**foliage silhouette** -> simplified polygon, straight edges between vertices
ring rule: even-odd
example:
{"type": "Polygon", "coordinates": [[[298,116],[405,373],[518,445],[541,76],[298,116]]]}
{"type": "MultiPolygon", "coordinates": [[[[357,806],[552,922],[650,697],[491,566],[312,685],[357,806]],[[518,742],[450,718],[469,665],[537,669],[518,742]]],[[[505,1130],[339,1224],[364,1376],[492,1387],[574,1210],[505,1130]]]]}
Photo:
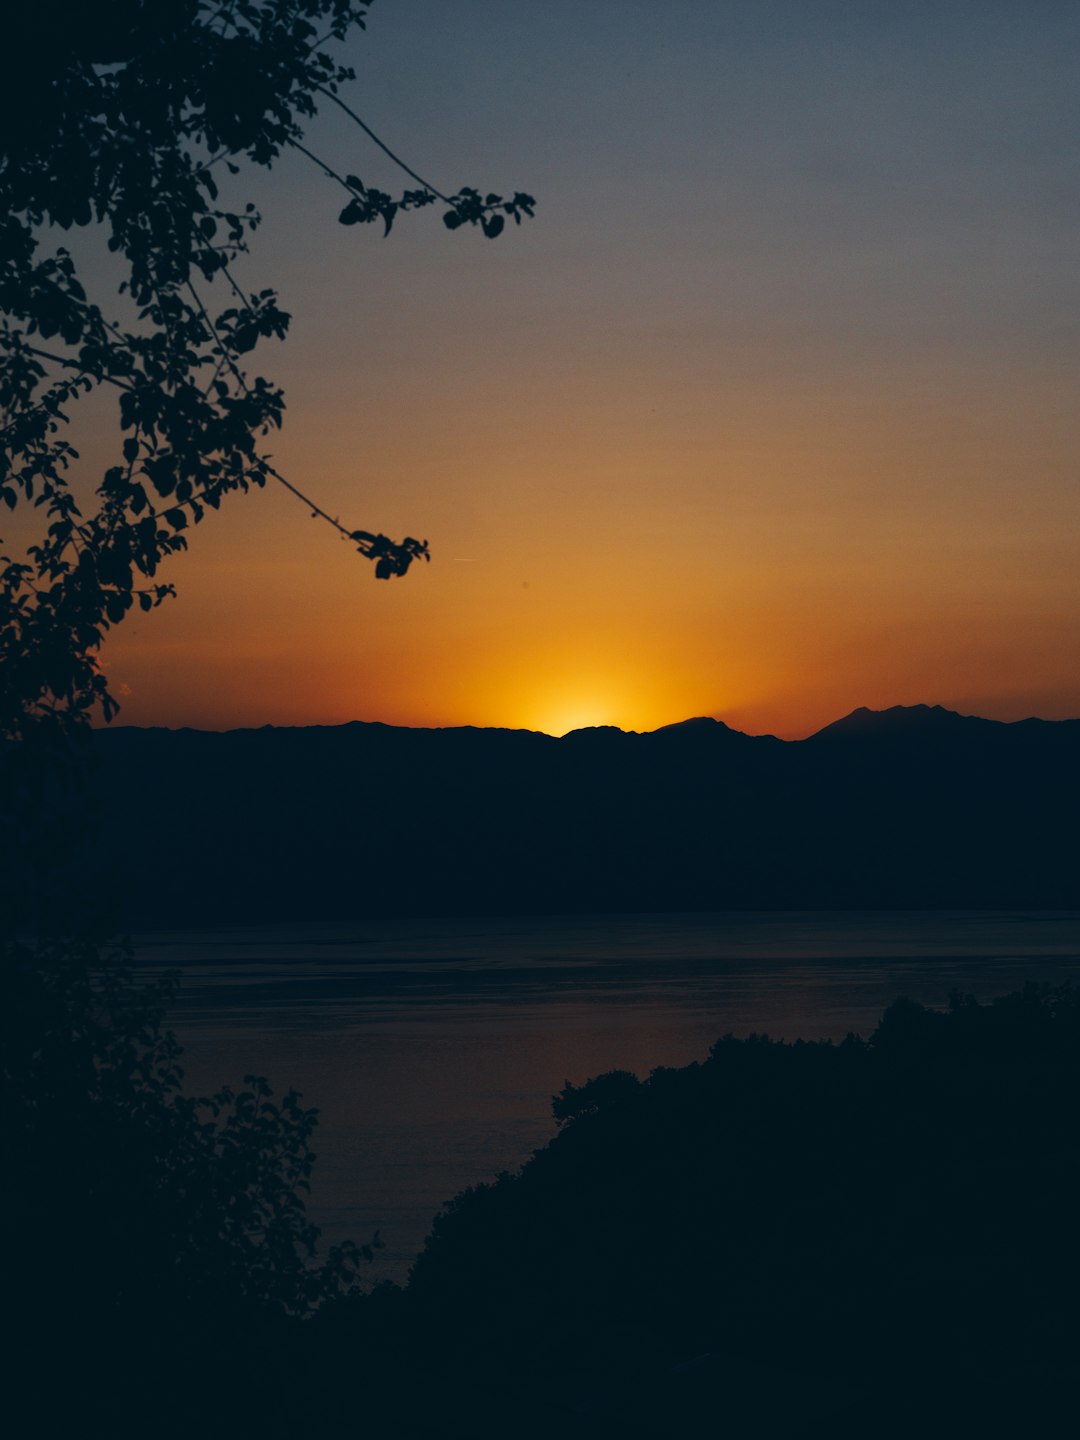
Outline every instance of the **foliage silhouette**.
{"type": "MultiPolygon", "coordinates": [[[[73,833],[87,823],[80,739],[97,709],[109,720],[118,708],[96,656],[105,634],[135,608],[151,610],[174,592],[161,567],[188,544],[186,532],[233,493],[279,482],[372,562],[378,580],[404,575],[429,545],[343,525],[271,465],[259,441],[281,424],[285,398],[273,383],[242,368],[260,342],[285,337],[290,319],[272,289],[244,291],[231,271],[261,221],[253,205],[222,198],[232,180],[294,148],[349,193],[341,223],[393,223],[396,214],[442,201],[446,228],[475,227],[490,239],[534,210],[530,195],[443,194],[396,159],[338,93],[353,74],[333,49],[364,23],[368,5],[344,0],[41,0],[6,17],[0,59],[0,513],[36,511],[43,532],[21,559],[0,555],[0,825],[18,853],[0,868],[0,1071],[3,1077],[7,1296],[17,1322],[4,1405],[20,1434],[307,1434],[305,1389],[286,1361],[302,1320],[326,1300],[347,1293],[371,1247],[340,1247],[314,1264],[317,1231],[304,1214],[315,1113],[255,1077],[202,1101],[183,1094],[176,1041],[162,1026],[169,989],[139,986],[120,954],[97,943],[97,912],[109,903],[98,882],[123,879],[123,856],[109,855],[105,874],[84,875],[73,833]],[[321,103],[337,105],[421,186],[395,198],[342,175],[303,145],[303,125],[321,103]],[[117,401],[117,455],[88,496],[78,487],[69,424],[80,402],[112,393],[117,401]],[[111,310],[87,293],[73,253],[56,235],[85,228],[107,243],[123,276],[111,310]]],[[[154,814],[170,799],[167,776],[140,802],[154,814]]]]}
{"type": "Polygon", "coordinates": [[[83,723],[98,706],[109,720],[118,708],[95,657],[104,634],[136,605],[149,611],[174,592],[160,574],[163,563],[187,545],[186,531],[232,493],[273,480],[284,485],[374,563],[377,579],[404,575],[415,560],[428,558],[428,542],[348,527],[310,500],[260,453],[259,438],[281,425],[284,397],[272,381],[244,373],[243,360],[263,339],[284,339],[290,320],[272,289],[244,292],[230,269],[260,222],[254,205],[226,202],[218,185],[247,166],[268,167],[289,147],[306,156],[350,196],[339,218],[346,225],[381,221],[388,234],[397,213],[442,201],[447,228],[478,227],[490,238],[534,211],[532,196],[483,196],[470,186],[447,196],[397,159],[338,93],[354,73],[333,55],[333,46],[364,25],[367,5],[336,0],[115,0],[108,6],[50,0],[18,9],[8,21],[0,88],[0,402],[3,440],[0,505],[32,504],[43,512],[48,528],[24,559],[0,560],[0,737],[23,738],[31,728],[83,723]],[[323,101],[337,106],[421,185],[395,198],[339,173],[302,144],[303,124],[323,101]],[[66,429],[77,401],[105,389],[116,393],[122,442],[90,505],[71,488],[69,470],[78,457],[66,429]],[[97,226],[122,264],[125,316],[112,316],[85,291],[70,250],[53,244],[55,230],[97,226]]]}
{"type": "Polygon", "coordinates": [[[337,1246],[320,1265],[313,1262],[318,1231],[303,1209],[314,1157],[309,1144],[316,1117],[292,1091],[276,1102],[266,1081],[247,1076],[243,1088],[198,1100],[182,1093],[177,1040],[161,1025],[166,989],[135,986],[122,957],[67,941],[34,947],[7,944],[0,973],[0,1068],[4,1092],[3,1154],[6,1294],[18,1298],[19,1326],[7,1343],[13,1378],[6,1401],[9,1411],[21,1402],[39,1433],[130,1434],[142,1427],[141,1406],[174,1389],[192,1367],[203,1371],[197,1390],[172,1396],[163,1426],[170,1435],[196,1424],[203,1433],[225,1433],[240,1413],[249,1424],[268,1408],[291,1416],[294,1408],[263,1370],[320,1302],[348,1293],[371,1247],[337,1246]],[[69,1382],[60,1388],[47,1382],[57,1369],[69,1382]],[[220,1372],[207,1362],[216,1352],[223,1358],[220,1372]]]}
{"type": "Polygon", "coordinates": [[[724,1037],[703,1064],[655,1072],[640,1085],[624,1074],[605,1075],[555,1097],[560,1133],[517,1174],[462,1193],[440,1215],[404,1293],[380,1292],[335,1306],[320,1320],[332,1365],[350,1344],[380,1346],[387,1375],[419,1364],[428,1386],[397,1418],[403,1433],[467,1436],[505,1433],[508,1414],[518,1434],[669,1436],[720,1430],[765,1435],[876,1434],[1050,1433],[1049,1417],[1074,1394],[1078,1334],[1080,1143],[1075,1117],[1080,1080],[1080,993],[1032,987],[984,1006],[955,994],[945,1014],[900,999],[887,1010],[870,1041],[811,1044],[724,1037]]]}

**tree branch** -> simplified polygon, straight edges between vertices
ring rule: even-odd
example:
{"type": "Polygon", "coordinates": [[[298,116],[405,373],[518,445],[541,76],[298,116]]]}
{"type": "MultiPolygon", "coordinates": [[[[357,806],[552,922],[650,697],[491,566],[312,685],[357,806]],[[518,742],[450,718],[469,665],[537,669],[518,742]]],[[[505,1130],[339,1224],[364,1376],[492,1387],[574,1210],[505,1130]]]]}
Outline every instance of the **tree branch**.
{"type": "Polygon", "coordinates": [[[452,204],[451,200],[436,187],[422,177],[397,156],[366,123],[366,122],[332,91],[321,85],[315,88],[343,110],[400,169],[446,204],[452,204]]]}

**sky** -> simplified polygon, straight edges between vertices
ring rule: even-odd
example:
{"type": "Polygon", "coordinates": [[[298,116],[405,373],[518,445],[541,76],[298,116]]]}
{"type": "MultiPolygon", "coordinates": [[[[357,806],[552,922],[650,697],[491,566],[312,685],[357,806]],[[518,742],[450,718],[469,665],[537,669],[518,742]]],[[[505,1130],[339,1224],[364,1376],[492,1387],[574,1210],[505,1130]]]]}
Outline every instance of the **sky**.
{"type": "MultiPolygon", "coordinates": [[[[348,526],[430,539],[433,562],[389,583],[280,487],[237,499],[191,534],[191,550],[169,569],[179,598],[117,627],[102,653],[125,723],[220,728],[375,720],[414,726],[493,725],[559,732],[596,723],[638,730],[708,714],[749,732],[802,736],[858,706],[928,703],[1002,719],[1080,716],[1080,88],[1076,84],[1080,10],[1073,0],[865,3],[855,0],[587,0],[530,5],[490,0],[380,0],[350,53],[359,77],[344,97],[407,162],[446,192],[461,185],[537,196],[537,218],[495,240],[442,227],[439,207],[401,218],[387,241],[376,227],[339,227],[340,191],[296,153],[243,186],[265,215],[242,273],[251,289],[274,285],[294,318],[290,338],[251,357],[287,392],[286,427],[271,445],[275,466],[348,526]]],[[[390,191],[411,184],[340,114],[315,119],[305,143],[336,167],[390,191]]]]}

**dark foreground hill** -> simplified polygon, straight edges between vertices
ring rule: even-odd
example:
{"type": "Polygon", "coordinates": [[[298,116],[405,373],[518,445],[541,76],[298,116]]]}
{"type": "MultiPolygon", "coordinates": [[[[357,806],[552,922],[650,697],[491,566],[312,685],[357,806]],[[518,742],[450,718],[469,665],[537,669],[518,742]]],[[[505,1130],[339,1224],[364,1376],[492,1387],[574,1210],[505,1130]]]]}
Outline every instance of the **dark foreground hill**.
{"type": "MultiPolygon", "coordinates": [[[[170,1078],[173,1050],[163,1036],[149,1075],[132,1027],[97,1035],[85,1023],[62,1045],[81,1065],[58,1070],[54,1008],[24,1009],[4,1056],[19,1063],[1,1137],[12,1178],[0,1201],[7,1234],[6,1293],[18,1297],[18,1323],[4,1339],[8,1375],[0,1410],[11,1436],[191,1440],[689,1440],[710,1436],[792,1440],[953,1440],[1074,1434],[1080,1369],[1080,1130],[1080,991],[1029,988],[982,1006],[955,995],[946,1014],[897,999],[869,1039],[817,1044],[721,1037],[702,1062],[638,1078],[616,1070],[563,1090],[553,1103],[559,1133],[517,1173],[465,1191],[444,1206],[406,1287],[325,1284],[304,1266],[302,1191],[306,1131],[252,1094],[220,1099],[233,1119],[209,1132],[170,1078]]],[[[65,1016],[101,1013],[98,989],[65,1016]]]]}
{"type": "Polygon", "coordinates": [[[327,1367],[351,1353],[376,1353],[391,1403],[387,1435],[620,1437],[653,1440],[699,1436],[856,1437],[1047,1435],[1071,1428],[1078,1374],[1076,1297],[1080,1262],[1076,1225],[1080,1155],[1074,1118],[1080,1070],[1080,1006],[1076,992],[1030,989],[982,1006],[956,996],[945,1015],[898,999],[867,1043],[852,1036],[840,1046],[721,1038],[704,1062],[638,1079],[615,1071],[555,1097],[559,1134],[518,1173],[465,1192],[444,1207],[403,1295],[388,1289],[322,1317],[327,1367]],[[408,1383],[419,1356],[427,1383],[408,1383]]]}
{"type": "Polygon", "coordinates": [[[102,828],[97,852],[124,872],[128,925],[190,923],[456,913],[650,909],[1080,906],[1080,721],[999,723],[923,706],[857,712],[801,742],[749,736],[702,718],[641,735],[605,728],[576,731],[561,739],[526,731],[464,729],[414,730],[374,724],[219,732],[118,729],[94,734],[94,794],[102,828]]]}

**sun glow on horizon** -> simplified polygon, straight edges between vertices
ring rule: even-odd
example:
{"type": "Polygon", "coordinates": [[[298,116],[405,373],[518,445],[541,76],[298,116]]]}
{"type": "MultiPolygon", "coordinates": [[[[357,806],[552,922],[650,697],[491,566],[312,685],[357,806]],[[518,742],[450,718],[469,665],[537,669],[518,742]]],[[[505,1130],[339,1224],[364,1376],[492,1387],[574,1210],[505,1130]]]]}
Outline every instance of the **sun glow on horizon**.
{"type": "Polygon", "coordinates": [[[575,730],[611,726],[628,732],[650,730],[685,717],[679,685],[671,685],[670,678],[625,660],[625,648],[614,635],[601,655],[591,646],[576,647],[572,638],[564,638],[561,648],[530,656],[531,663],[516,667],[492,666],[482,693],[476,697],[488,713],[508,717],[496,723],[520,726],[559,738],[575,730]]]}
{"type": "MultiPolygon", "coordinates": [[[[515,707],[523,717],[520,723],[526,728],[560,738],[573,731],[592,728],[613,727],[626,732],[647,732],[691,717],[691,711],[670,702],[655,700],[650,703],[625,695],[618,701],[609,691],[604,696],[578,692],[540,697],[515,707]]],[[[699,706],[692,714],[707,713],[699,706]]]]}
{"type": "Polygon", "coordinates": [[[618,721],[608,718],[601,718],[594,710],[559,713],[557,718],[549,719],[530,727],[559,739],[575,730],[611,726],[627,730],[627,725],[618,725],[618,721]]]}
{"type": "Polygon", "coordinates": [[[534,709],[535,719],[531,720],[528,727],[556,737],[560,737],[574,730],[598,726],[617,725],[621,728],[627,728],[619,723],[618,708],[603,700],[577,697],[554,697],[549,701],[541,701],[534,709]]]}

